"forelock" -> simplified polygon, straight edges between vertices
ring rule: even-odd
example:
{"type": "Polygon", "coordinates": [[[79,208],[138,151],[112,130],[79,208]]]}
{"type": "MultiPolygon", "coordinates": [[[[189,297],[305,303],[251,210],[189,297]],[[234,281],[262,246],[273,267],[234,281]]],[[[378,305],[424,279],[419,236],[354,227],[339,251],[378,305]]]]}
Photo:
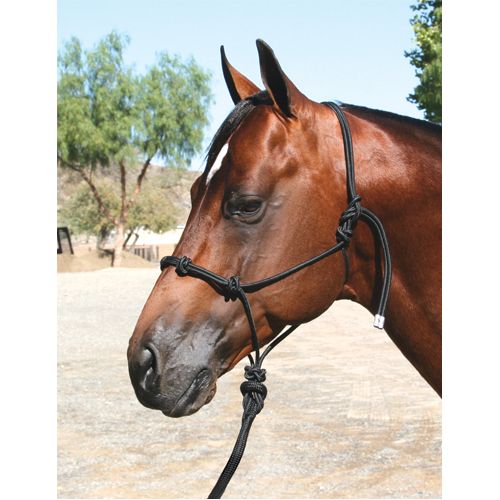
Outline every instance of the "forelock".
{"type": "Polygon", "coordinates": [[[227,116],[215,134],[208,148],[206,159],[206,166],[203,175],[206,179],[219,154],[224,146],[229,140],[232,135],[254,108],[259,105],[272,105],[273,102],[267,91],[261,91],[239,102],[227,116]]]}

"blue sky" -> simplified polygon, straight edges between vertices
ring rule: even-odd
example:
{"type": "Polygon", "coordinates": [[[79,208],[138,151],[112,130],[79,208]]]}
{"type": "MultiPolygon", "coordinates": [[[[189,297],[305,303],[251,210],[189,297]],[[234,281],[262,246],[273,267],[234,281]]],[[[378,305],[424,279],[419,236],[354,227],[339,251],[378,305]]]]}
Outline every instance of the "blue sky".
{"type": "MultiPolygon", "coordinates": [[[[232,106],[220,68],[219,46],[223,43],[230,63],[260,86],[261,82],[255,40],[260,37],[273,48],[284,70],[304,94],[317,101],[337,99],[346,102],[386,110],[423,119],[423,113],[405,99],[418,82],[404,52],[414,47],[413,32],[409,22],[412,12],[409,6],[415,1],[397,0],[359,0],[261,1],[246,2],[223,0],[181,2],[154,0],[131,1],[127,0],[58,0],[58,49],[72,36],[77,36],[88,49],[112,29],[127,34],[132,38],[125,59],[139,70],[154,62],[156,53],[165,50],[185,58],[191,56],[202,66],[211,71],[215,102],[210,111],[211,121],[205,140],[205,146],[232,106]]],[[[193,167],[200,168],[202,157],[193,159],[193,167]]]]}

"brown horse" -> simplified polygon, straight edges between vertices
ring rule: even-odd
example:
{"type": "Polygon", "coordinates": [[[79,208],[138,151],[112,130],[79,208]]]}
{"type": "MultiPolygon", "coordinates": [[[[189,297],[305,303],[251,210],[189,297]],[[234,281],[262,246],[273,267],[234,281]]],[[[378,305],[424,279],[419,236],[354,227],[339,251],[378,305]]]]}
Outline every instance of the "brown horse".
{"type": "MultiPolygon", "coordinates": [[[[235,107],[216,134],[207,157],[207,168],[191,187],[192,211],[174,255],[188,255],[196,264],[223,276],[239,275],[246,284],[279,273],[333,246],[339,218],[346,205],[346,176],[340,124],[332,110],[305,97],[284,74],[272,50],[264,43],[257,41],[264,92],[229,64],[222,49],[222,68],[235,107]]],[[[385,226],[393,261],[392,288],[387,307],[385,330],[405,356],[436,391],[441,395],[441,127],[427,122],[352,105],[343,105],[353,136],[357,189],[365,206],[377,214],[385,226]]],[[[226,302],[207,282],[189,277],[181,279],[168,267],[160,275],[144,307],[128,346],[129,373],[138,398],[144,405],[174,417],[191,414],[210,401],[216,392],[216,380],[252,350],[250,327],[240,302],[226,302]]],[[[324,312],[335,300],[354,300],[375,314],[382,277],[380,247],[372,230],[360,220],[348,249],[350,269],[346,282],[343,256],[335,254],[249,296],[260,346],[269,342],[287,326],[310,321],[324,312]]]]}

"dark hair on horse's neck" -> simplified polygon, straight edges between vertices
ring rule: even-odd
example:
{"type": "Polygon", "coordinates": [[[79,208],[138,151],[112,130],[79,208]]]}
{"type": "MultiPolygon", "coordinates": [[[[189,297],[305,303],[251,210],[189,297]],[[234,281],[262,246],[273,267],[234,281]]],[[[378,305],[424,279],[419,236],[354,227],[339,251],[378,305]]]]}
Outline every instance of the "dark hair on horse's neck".
{"type": "Polygon", "coordinates": [[[237,103],[233,110],[230,112],[215,134],[209,146],[206,158],[206,166],[203,175],[206,177],[221,150],[238,127],[255,107],[262,104],[272,105],[273,102],[267,91],[261,91],[237,103]]]}

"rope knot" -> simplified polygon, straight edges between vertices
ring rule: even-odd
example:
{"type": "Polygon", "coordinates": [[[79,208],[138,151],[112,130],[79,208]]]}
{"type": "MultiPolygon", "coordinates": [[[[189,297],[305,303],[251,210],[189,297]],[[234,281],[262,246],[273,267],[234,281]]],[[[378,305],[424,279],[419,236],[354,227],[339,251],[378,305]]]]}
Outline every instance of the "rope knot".
{"type": "Polygon", "coordinates": [[[352,229],[343,226],[339,226],[336,231],[336,239],[338,243],[343,242],[344,242],[346,248],[349,244],[352,237],[353,233],[352,229]]]}
{"type": "Polygon", "coordinates": [[[360,205],[361,197],[357,194],[351,201],[345,211],[341,215],[336,233],[336,239],[338,243],[343,242],[346,248],[348,246],[352,237],[354,228],[358,219],[361,215],[361,203],[360,205]]]}
{"type": "Polygon", "coordinates": [[[225,302],[232,301],[236,301],[238,298],[241,290],[240,285],[240,276],[233,276],[228,279],[227,284],[224,289],[224,296],[225,302]]]}
{"type": "Polygon", "coordinates": [[[192,261],[191,260],[191,259],[185,256],[182,256],[176,266],[176,272],[178,276],[184,276],[188,275],[188,267],[192,261]]]}
{"type": "Polygon", "coordinates": [[[245,366],[245,377],[247,380],[240,385],[240,390],[244,398],[243,397],[244,418],[250,416],[256,416],[264,408],[264,401],[267,395],[267,388],[263,383],[265,380],[265,374],[266,370],[253,366],[245,366]]]}
{"type": "Polygon", "coordinates": [[[264,382],[266,379],[266,370],[258,367],[254,365],[252,366],[247,365],[244,368],[245,373],[244,374],[245,378],[249,381],[264,382]]]}

